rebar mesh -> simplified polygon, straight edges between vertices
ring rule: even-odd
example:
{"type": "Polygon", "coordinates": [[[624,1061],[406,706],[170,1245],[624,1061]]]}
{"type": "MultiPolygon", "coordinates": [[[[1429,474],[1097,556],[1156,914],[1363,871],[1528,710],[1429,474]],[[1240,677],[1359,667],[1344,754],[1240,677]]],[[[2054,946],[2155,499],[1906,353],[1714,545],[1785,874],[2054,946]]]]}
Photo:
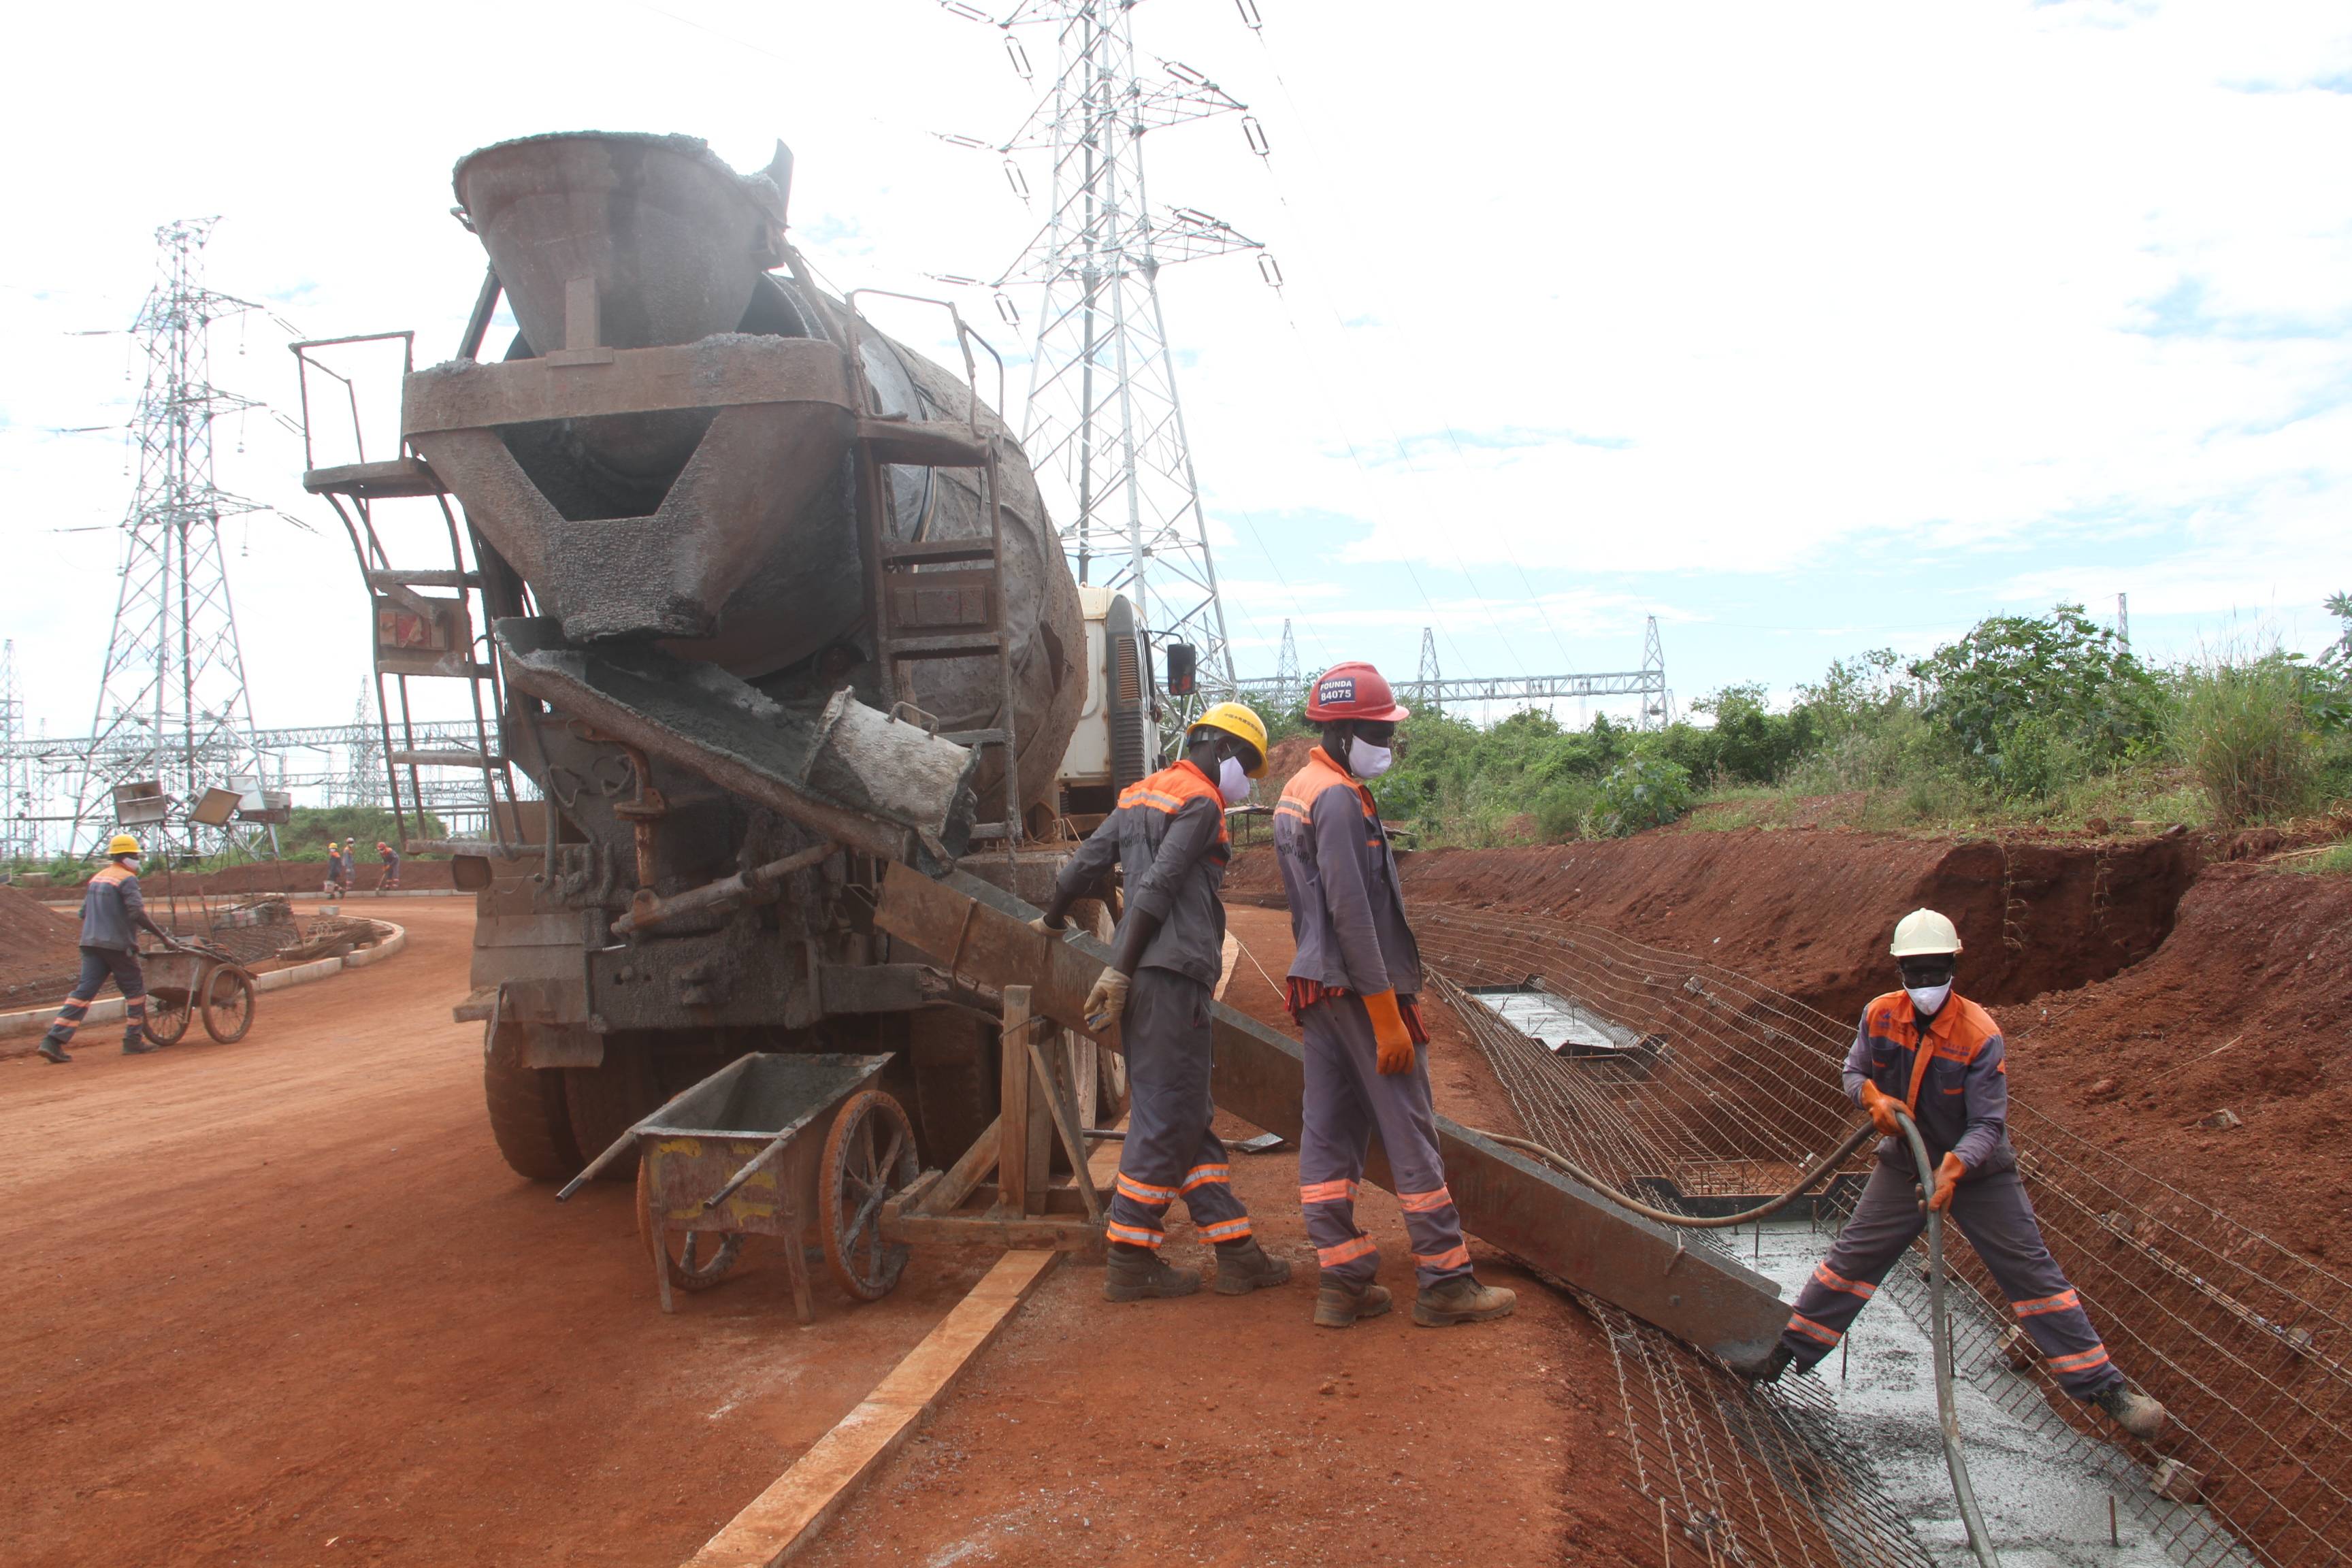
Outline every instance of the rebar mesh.
{"type": "MultiPolygon", "coordinates": [[[[2122,1368],[2173,1411],[2173,1426],[2154,1449],[2125,1450],[2033,1361],[2012,1372],[2002,1342],[2011,1323],[2003,1301],[1969,1248],[1953,1247],[1955,1367],[2011,1411],[2042,1427],[2068,1458],[2111,1479],[2175,1558],[2201,1567],[2251,1558],[2284,1568],[2352,1561],[2352,1284],[2015,1100],[2010,1128],[2043,1232],[2122,1368]]],[[[1551,917],[1424,909],[1418,923],[1435,981],[1508,1093],[1528,1134],[1663,1207],[1695,1208],[1676,1196],[1778,1193],[1853,1122],[1838,1075],[1853,1027],[1721,966],[1551,917]],[[1643,1042],[1620,1057],[1557,1058],[1463,990],[1464,986],[1528,986],[1579,1003],[1643,1042]]],[[[1717,1530],[1758,1563],[1810,1562],[1715,1479],[1733,1465],[1763,1463],[1754,1430],[1698,1441],[1632,1436],[1681,1420],[1694,1378],[1728,1377],[1636,1324],[1633,1359],[1605,1316],[1620,1362],[1630,1436],[1650,1495],[1714,1500],[1728,1510],[1717,1530]]],[[[1809,1426],[1776,1390],[1755,1402],[1834,1469],[1825,1413],[1809,1426]]],[[[1895,1270],[1887,1292],[1917,1317],[1925,1312],[1924,1262],[1895,1270]]],[[[1882,1542],[1871,1542],[1861,1561],[1914,1561],[1882,1542]]]]}

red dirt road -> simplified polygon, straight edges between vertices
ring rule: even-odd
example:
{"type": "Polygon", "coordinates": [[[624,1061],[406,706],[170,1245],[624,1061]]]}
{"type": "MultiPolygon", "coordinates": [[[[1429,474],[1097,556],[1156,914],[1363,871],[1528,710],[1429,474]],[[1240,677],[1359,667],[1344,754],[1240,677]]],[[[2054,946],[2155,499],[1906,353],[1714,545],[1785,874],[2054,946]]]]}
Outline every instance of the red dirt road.
{"type": "Polygon", "coordinates": [[[600,1184],[566,1207],[506,1171],[491,1143],[479,1100],[479,1026],[452,1024],[448,1007],[465,994],[470,901],[415,899],[385,911],[412,933],[405,953],[327,983],[264,994],[253,1032],[238,1046],[184,1045],[152,1058],[120,1057],[115,1028],[87,1030],[71,1066],[0,1060],[0,1510],[8,1563],[676,1563],[862,1396],[980,1275],[987,1255],[924,1251],[893,1297],[858,1309],[821,1281],[814,1326],[794,1325],[783,1270],[754,1243],[751,1273],[663,1319],[624,1185],[600,1184]]]}

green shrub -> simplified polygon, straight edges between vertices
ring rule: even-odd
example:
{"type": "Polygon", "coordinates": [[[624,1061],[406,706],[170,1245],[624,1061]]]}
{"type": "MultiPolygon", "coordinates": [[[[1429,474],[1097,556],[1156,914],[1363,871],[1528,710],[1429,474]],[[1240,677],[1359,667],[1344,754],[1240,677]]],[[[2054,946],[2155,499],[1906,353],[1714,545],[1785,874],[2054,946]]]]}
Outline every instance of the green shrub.
{"type": "Polygon", "coordinates": [[[2116,765],[2159,733],[2162,687],[2116,633],[2089,620],[2080,605],[2060,605],[2047,617],[1992,616],[1978,624],[1966,637],[1910,665],[1910,673],[1929,689],[1924,712],[1931,724],[1949,735],[1964,754],[1984,768],[2000,794],[2011,799],[2033,798],[2098,768],[2116,765]]]}
{"type": "Polygon", "coordinates": [[[1643,829],[1668,825],[1687,814],[1696,800],[1688,771],[1656,750],[1645,749],[1634,752],[1600,782],[1597,802],[1590,816],[1591,830],[1597,837],[1623,837],[1643,829]]]}
{"type": "Polygon", "coordinates": [[[2307,684],[2303,671],[2284,657],[2274,653],[2246,662],[2212,661],[2185,672],[2179,684],[2174,729],[2175,746],[2208,799],[2214,823],[2226,827],[2294,814],[2309,806],[2317,793],[2325,759],[2307,709],[2307,684]]]}

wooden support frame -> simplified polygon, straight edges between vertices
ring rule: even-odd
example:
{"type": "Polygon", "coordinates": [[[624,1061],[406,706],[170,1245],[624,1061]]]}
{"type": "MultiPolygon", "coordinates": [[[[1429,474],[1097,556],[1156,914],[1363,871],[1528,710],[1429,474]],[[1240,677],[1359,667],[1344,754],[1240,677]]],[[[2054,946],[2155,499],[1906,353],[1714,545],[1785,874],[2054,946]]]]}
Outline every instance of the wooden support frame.
{"type": "Polygon", "coordinates": [[[896,1242],[989,1243],[1012,1248],[1099,1253],[1105,1246],[1106,1206],[1097,1180],[1090,1170],[1076,1097],[1059,1061],[1067,1055],[1056,1032],[1049,1052],[1036,1037],[1052,1021],[1034,1012],[1030,987],[1010,984],[1003,989],[1000,1116],[945,1173],[929,1173],[883,1205],[882,1232],[896,1242]],[[1074,1173],[1069,1185],[1054,1185],[1050,1180],[1052,1145],[1057,1140],[1067,1152],[1074,1173]]]}

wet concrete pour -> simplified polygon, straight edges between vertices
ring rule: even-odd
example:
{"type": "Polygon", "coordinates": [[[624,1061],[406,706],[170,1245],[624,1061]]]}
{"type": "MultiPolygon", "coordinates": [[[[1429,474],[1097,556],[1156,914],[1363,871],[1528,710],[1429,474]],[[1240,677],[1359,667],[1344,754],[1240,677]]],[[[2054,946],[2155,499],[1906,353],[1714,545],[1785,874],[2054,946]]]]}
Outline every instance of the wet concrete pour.
{"type": "MultiPolygon", "coordinates": [[[[2178,1562],[2136,1517],[2130,1498],[2063,1451],[2052,1432],[2007,1410],[1964,1375],[1955,1384],[1956,1405],[1971,1479],[1987,1527],[2005,1568],[2157,1568],[2178,1562]],[[2119,1545],[2109,1544],[2109,1496],[2116,1496],[2119,1545]]],[[[1891,1289],[1864,1310],[1847,1337],[1844,1364],[1834,1352],[1815,1370],[1835,1402],[1841,1426],[1870,1455],[1877,1484],[1939,1568],[1972,1564],[1938,1437],[1931,1342],[1927,1331],[1891,1299],[1891,1289]]],[[[1734,1248],[1740,1258],[1778,1283],[1791,1300],[1831,1244],[1832,1231],[1795,1223],[1763,1226],[1759,1251],[1756,1232],[1743,1229],[1734,1248]]],[[[2117,1473],[2138,1474],[2128,1459],[2110,1449],[2117,1473]]]]}

